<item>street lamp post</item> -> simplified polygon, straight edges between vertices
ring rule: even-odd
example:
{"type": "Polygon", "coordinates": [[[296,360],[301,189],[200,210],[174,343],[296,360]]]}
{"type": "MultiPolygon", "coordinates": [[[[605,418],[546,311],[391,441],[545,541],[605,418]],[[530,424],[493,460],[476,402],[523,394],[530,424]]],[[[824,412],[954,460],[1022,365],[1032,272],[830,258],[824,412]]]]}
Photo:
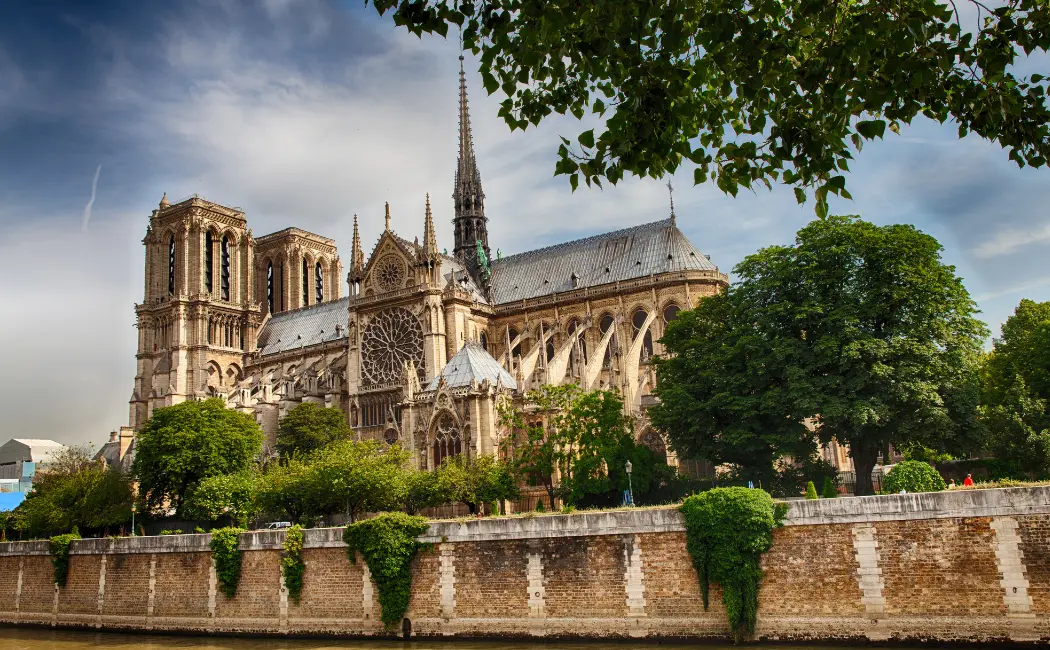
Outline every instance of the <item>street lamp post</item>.
{"type": "Polygon", "coordinates": [[[625,467],[629,482],[628,505],[633,506],[633,488],[631,479],[632,469],[632,463],[628,460],[625,467]]]}
{"type": "Polygon", "coordinates": [[[135,529],[135,520],[136,506],[134,501],[131,506],[131,512],[132,516],[131,525],[131,536],[136,536],[135,529]]]}

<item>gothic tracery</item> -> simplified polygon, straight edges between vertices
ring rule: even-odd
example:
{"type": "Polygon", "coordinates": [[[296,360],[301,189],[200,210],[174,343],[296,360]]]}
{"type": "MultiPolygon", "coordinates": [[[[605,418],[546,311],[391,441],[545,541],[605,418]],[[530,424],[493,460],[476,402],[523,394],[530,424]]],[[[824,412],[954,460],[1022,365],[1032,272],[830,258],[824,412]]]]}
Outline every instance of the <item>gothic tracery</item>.
{"type": "Polygon", "coordinates": [[[402,307],[395,307],[380,311],[374,316],[365,329],[362,341],[362,371],[367,384],[387,384],[401,381],[405,362],[412,361],[420,373],[424,367],[423,352],[423,336],[421,324],[408,310],[402,307]]]}

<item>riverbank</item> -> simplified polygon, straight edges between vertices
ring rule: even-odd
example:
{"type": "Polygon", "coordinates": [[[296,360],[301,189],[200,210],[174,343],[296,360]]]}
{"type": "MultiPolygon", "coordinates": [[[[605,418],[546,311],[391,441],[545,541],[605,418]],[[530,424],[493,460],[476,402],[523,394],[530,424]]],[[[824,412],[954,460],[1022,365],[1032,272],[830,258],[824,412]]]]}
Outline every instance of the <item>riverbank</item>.
{"type": "MultiPolygon", "coordinates": [[[[913,641],[1034,644],[1050,640],[1050,487],[860,497],[791,502],[784,528],[775,530],[773,548],[761,558],[765,575],[759,595],[757,638],[773,641],[837,643],[913,641]]],[[[403,628],[413,637],[550,639],[715,641],[729,636],[719,588],[712,586],[710,608],[705,612],[678,511],[666,509],[637,510],[433,523],[421,539],[434,547],[414,560],[411,597],[403,628]]],[[[56,589],[46,542],[0,543],[0,621],[13,624],[124,630],[267,635],[398,636],[381,628],[376,587],[363,561],[350,562],[339,528],[305,530],[303,600],[293,603],[282,585],[280,565],[282,530],[241,534],[242,574],[236,596],[228,599],[218,590],[208,535],[79,540],[71,546],[69,582],[56,589]]]]}

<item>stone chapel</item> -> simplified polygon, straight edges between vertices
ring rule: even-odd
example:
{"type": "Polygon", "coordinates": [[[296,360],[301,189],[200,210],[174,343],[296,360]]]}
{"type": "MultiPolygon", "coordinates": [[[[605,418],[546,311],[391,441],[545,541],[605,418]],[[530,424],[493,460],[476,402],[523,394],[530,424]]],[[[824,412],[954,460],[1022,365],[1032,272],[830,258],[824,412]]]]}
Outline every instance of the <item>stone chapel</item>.
{"type": "Polygon", "coordinates": [[[655,378],[650,362],[667,321],[728,284],[727,278],[677,227],[673,207],[669,218],[509,256],[491,256],[481,176],[474,152],[461,56],[458,166],[454,183],[454,244],[449,255],[438,245],[429,199],[425,203],[422,238],[408,239],[392,231],[389,203],[385,229],[366,258],[355,221],[344,297],[342,264],[334,240],[294,227],[256,238],[242,211],[195,197],[173,204],[165,197],[151,215],[145,238],[145,300],[136,306],[138,333],[137,371],[130,403],[130,428],[142,427],[154,409],[187,400],[218,396],[231,408],[255,415],[272,447],[280,418],[298,403],[311,402],[341,408],[360,439],[377,439],[409,449],[416,467],[433,468],[449,455],[495,453],[502,438],[496,411],[500,400],[521,399],[525,391],[543,384],[577,383],[585,389],[616,388],[621,392],[640,441],[667,456],[666,442],[647,426],[646,412],[655,378]]]}

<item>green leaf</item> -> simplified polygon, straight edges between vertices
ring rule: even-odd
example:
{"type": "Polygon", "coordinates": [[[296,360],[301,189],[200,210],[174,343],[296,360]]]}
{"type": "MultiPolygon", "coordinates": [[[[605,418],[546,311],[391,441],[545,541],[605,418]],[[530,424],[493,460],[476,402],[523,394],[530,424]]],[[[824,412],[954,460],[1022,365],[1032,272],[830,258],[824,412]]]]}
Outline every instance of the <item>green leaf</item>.
{"type": "Polygon", "coordinates": [[[583,147],[588,148],[594,148],[594,134],[593,129],[580,133],[578,140],[583,147]]]}

